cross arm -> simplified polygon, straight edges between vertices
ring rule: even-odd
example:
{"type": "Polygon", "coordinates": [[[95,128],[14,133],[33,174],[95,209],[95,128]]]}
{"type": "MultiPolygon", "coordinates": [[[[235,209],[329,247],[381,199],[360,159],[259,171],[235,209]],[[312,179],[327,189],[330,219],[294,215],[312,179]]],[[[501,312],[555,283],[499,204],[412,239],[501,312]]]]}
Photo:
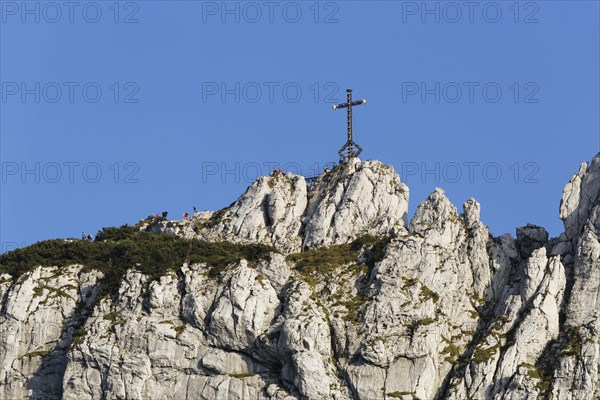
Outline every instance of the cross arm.
{"type": "Polygon", "coordinates": [[[335,105],[333,105],[333,109],[336,110],[334,109],[346,108],[350,106],[356,106],[364,104],[366,104],[367,101],[364,99],[360,100],[358,100],[351,103],[347,103],[335,105]]]}

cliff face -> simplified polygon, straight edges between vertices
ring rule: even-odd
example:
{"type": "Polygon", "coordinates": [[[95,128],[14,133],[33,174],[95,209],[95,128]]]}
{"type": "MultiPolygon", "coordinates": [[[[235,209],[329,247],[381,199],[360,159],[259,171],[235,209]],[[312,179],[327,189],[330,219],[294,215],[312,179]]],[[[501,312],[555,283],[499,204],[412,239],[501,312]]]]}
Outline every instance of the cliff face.
{"type": "Polygon", "coordinates": [[[276,248],[257,261],[241,260],[215,272],[209,262],[187,262],[158,277],[142,273],[133,264],[108,297],[100,289],[109,282],[99,269],[76,263],[67,267],[31,265],[29,271],[17,277],[0,273],[0,399],[269,399],[273,400],[312,399],[591,399],[600,397],[599,365],[600,221],[600,154],[588,166],[585,162],[564,189],[560,210],[566,232],[553,240],[543,228],[530,225],[517,229],[517,236],[492,237],[480,218],[480,204],[468,199],[460,213],[439,188],[420,204],[411,220],[407,221],[408,190],[391,167],[356,159],[322,175],[311,188],[302,177],[289,174],[260,178],[231,206],[218,212],[203,212],[186,221],[143,221],[139,230],[196,240],[267,244],[276,248]]]}

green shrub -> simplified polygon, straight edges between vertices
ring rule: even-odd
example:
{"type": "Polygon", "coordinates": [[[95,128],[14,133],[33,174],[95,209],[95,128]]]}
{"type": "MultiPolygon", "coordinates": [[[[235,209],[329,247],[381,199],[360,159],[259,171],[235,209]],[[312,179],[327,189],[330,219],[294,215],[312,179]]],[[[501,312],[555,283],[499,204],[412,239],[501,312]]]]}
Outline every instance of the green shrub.
{"type": "Polygon", "coordinates": [[[314,249],[310,249],[304,252],[292,254],[287,256],[287,260],[295,263],[296,269],[303,274],[311,274],[318,271],[324,273],[355,261],[357,256],[352,249],[350,244],[339,245],[314,249]]]}
{"type": "Polygon", "coordinates": [[[425,299],[432,299],[436,304],[439,300],[439,295],[435,292],[428,288],[427,286],[423,285],[421,288],[421,297],[425,299]]]}
{"type": "Polygon", "coordinates": [[[347,308],[348,312],[343,319],[350,322],[356,323],[360,322],[360,319],[364,310],[364,306],[368,303],[369,299],[362,295],[358,295],[345,302],[341,303],[347,308]]]}
{"type": "Polygon", "coordinates": [[[117,311],[113,311],[115,312],[111,312],[104,315],[103,318],[104,320],[115,321],[116,321],[119,316],[119,312],[117,311]]]}
{"type": "Polygon", "coordinates": [[[74,329],[72,336],[72,344],[82,344],[87,333],[83,324],[80,324],[79,326],[74,329]]]}
{"type": "Polygon", "coordinates": [[[473,361],[476,363],[481,363],[486,362],[492,358],[496,353],[499,348],[501,347],[499,343],[487,348],[477,348],[473,354],[473,361]]]}
{"type": "Polygon", "coordinates": [[[97,234],[95,238],[95,242],[100,242],[106,240],[110,240],[117,241],[126,239],[136,234],[139,230],[139,226],[128,226],[127,224],[120,227],[106,227],[100,230],[97,234]]]}
{"type": "Polygon", "coordinates": [[[565,357],[570,356],[580,356],[582,351],[581,346],[580,331],[580,327],[568,327],[560,334],[564,339],[564,347],[561,355],[565,357]]]}
{"type": "Polygon", "coordinates": [[[457,365],[460,357],[460,351],[459,347],[454,344],[451,339],[449,339],[442,335],[442,339],[447,345],[442,352],[441,355],[445,355],[447,356],[443,359],[453,365],[457,365]]]}
{"type": "Polygon", "coordinates": [[[408,334],[411,338],[414,334],[414,333],[419,327],[429,325],[434,323],[437,321],[433,318],[427,317],[422,319],[411,322],[406,325],[408,334]]]}

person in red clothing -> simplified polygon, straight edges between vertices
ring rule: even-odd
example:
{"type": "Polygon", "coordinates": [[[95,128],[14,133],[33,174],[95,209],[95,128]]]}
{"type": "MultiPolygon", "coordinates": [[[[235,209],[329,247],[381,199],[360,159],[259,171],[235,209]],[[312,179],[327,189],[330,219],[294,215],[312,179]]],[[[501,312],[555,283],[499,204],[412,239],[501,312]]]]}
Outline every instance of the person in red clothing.
{"type": "Polygon", "coordinates": [[[183,215],[185,220],[186,219],[187,219],[189,215],[188,214],[186,211],[183,215]]]}
{"type": "Polygon", "coordinates": [[[281,168],[278,170],[279,175],[280,173],[280,176],[283,172],[281,168]]]}

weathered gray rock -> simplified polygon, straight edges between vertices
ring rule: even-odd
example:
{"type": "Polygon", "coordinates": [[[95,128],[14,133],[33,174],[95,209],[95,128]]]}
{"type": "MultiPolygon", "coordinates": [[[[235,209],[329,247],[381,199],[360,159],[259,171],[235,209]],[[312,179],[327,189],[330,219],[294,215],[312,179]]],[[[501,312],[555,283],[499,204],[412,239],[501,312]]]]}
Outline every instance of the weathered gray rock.
{"type": "Polygon", "coordinates": [[[394,228],[404,228],[407,220],[408,198],[409,194],[408,187],[400,181],[399,177],[392,167],[384,165],[378,161],[362,162],[355,157],[321,176],[310,192],[311,197],[305,218],[304,247],[314,247],[346,242],[362,234],[387,234],[394,228]]]}
{"type": "Polygon", "coordinates": [[[2,305],[0,317],[0,399],[33,398],[58,399],[62,390],[62,379],[67,361],[66,356],[71,339],[69,328],[73,325],[78,304],[87,303],[93,295],[94,287],[101,274],[96,271],[86,272],[81,265],[74,265],[68,268],[60,269],[53,267],[43,268],[39,267],[24,275],[13,285],[3,275],[0,290],[2,297],[2,305]]]}
{"type": "Polygon", "coordinates": [[[569,240],[573,239],[580,234],[589,217],[590,212],[598,200],[600,193],[600,153],[594,157],[589,165],[586,162],[582,163],[578,173],[572,176],[570,180],[564,188],[560,205],[560,218],[564,221],[565,227],[565,234],[569,240]]]}
{"type": "Polygon", "coordinates": [[[300,242],[301,218],[305,211],[307,203],[307,186],[304,177],[289,173],[266,177],[261,177],[249,187],[245,194],[240,197],[232,206],[222,212],[219,216],[209,223],[214,223],[214,227],[208,226],[206,234],[209,238],[213,235],[224,239],[244,242],[259,242],[269,244],[282,249],[294,251],[300,248],[300,242]]]}
{"type": "Polygon", "coordinates": [[[246,261],[242,260],[241,264],[226,281],[223,289],[213,304],[211,313],[208,317],[207,323],[208,327],[207,334],[214,345],[226,349],[239,351],[248,349],[254,342],[270,325],[279,306],[279,302],[276,292],[266,280],[259,275],[258,271],[248,267],[246,261]]]}
{"type": "Polygon", "coordinates": [[[268,244],[280,250],[255,263],[244,260],[232,264],[216,277],[210,265],[186,263],[155,280],[132,269],[122,278],[113,297],[96,298],[102,273],[77,264],[66,268],[38,267],[16,279],[0,273],[0,399],[32,398],[37,399],[170,399],[361,400],[468,399],[513,400],[542,398],[568,400],[600,398],[600,171],[600,155],[589,164],[583,164],[564,189],[560,210],[566,233],[551,239],[543,228],[531,224],[517,229],[515,239],[508,234],[493,238],[480,218],[481,205],[472,198],[464,202],[461,215],[439,188],[420,204],[407,225],[408,190],[390,166],[355,159],[326,173],[309,189],[303,177],[287,174],[257,179],[240,199],[221,212],[202,212],[186,220],[146,222],[139,228],[186,238],[268,244]],[[360,249],[346,245],[358,237],[364,242],[360,249]],[[379,241],[367,240],[365,234],[378,236],[379,241]],[[286,257],[309,247],[310,252],[286,257]]]}

